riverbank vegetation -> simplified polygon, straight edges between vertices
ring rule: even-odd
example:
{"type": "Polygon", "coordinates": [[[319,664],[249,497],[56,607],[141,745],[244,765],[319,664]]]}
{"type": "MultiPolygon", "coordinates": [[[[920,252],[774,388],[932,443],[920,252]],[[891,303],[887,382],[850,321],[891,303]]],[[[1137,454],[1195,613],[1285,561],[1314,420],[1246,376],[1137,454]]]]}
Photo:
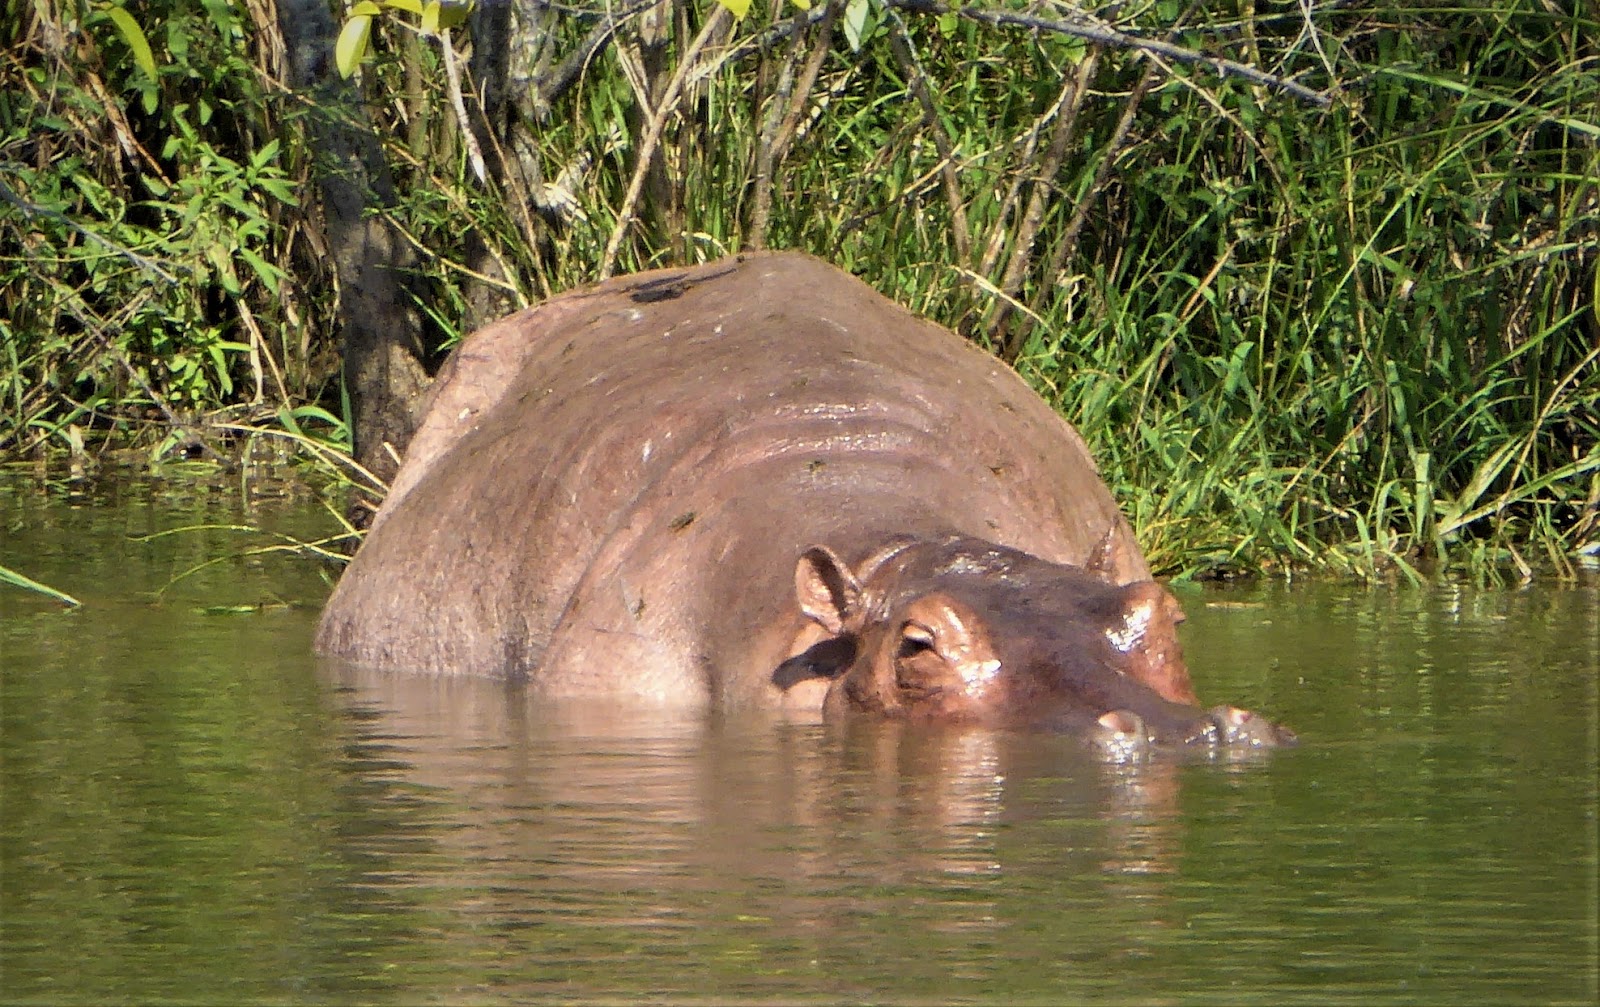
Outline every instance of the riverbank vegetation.
{"type": "Polygon", "coordinates": [[[112,449],[230,459],[242,431],[281,440],[313,464],[369,489],[384,475],[381,437],[351,467],[351,429],[364,429],[351,362],[372,303],[402,304],[377,367],[429,369],[472,326],[605,274],[705,259],[760,246],[811,250],[1005,357],[1084,433],[1159,570],[1192,577],[1315,568],[1373,576],[1445,566],[1569,574],[1600,548],[1600,12],[1593,4],[1537,1],[1086,4],[875,0],[754,7],[741,19],[708,0],[573,5],[480,2],[455,30],[423,32],[426,3],[387,3],[342,9],[321,37],[281,25],[288,2],[0,0],[0,458],[94,457],[112,449]],[[355,77],[337,78],[331,39],[351,12],[371,18],[355,77]],[[393,296],[370,300],[375,247],[393,296]]]}

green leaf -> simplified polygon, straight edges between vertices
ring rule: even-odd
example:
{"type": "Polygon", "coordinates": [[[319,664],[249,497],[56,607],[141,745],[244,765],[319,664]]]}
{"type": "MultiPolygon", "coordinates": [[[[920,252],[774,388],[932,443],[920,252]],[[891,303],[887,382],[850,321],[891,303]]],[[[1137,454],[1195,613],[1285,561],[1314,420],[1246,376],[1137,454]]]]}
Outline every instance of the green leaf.
{"type": "Polygon", "coordinates": [[[70,595],[30,579],[19,573],[0,565],[0,583],[8,584],[48,596],[72,607],[77,607],[82,604],[70,595]]]}
{"type": "Polygon", "coordinates": [[[250,157],[252,167],[258,170],[273,161],[277,156],[280,144],[279,139],[272,139],[250,157]]]}
{"type": "Polygon", "coordinates": [[[730,12],[737,19],[743,19],[749,11],[751,4],[751,0],[718,0],[718,2],[730,12]]]}
{"type": "MultiPolygon", "coordinates": [[[[384,0],[384,6],[416,15],[421,15],[423,11],[423,0],[384,0]]],[[[369,13],[378,13],[375,9],[369,13]]]]}
{"type": "Polygon", "coordinates": [[[347,79],[352,76],[365,55],[370,36],[372,20],[372,15],[355,15],[350,18],[341,30],[335,46],[336,67],[341,76],[347,79]]]}
{"type": "Polygon", "coordinates": [[[176,20],[168,20],[166,27],[165,49],[172,62],[181,66],[188,64],[191,47],[191,36],[186,29],[187,25],[182,25],[176,20]]]}
{"type": "Polygon", "coordinates": [[[202,0],[202,5],[207,11],[213,23],[225,37],[236,37],[239,25],[239,14],[233,10],[230,0],[202,0]]]}
{"type": "Polygon", "coordinates": [[[247,248],[241,247],[238,251],[238,256],[243,259],[255,274],[269,293],[276,293],[282,274],[278,269],[266,261],[257,253],[247,248]]]}
{"type": "Polygon", "coordinates": [[[458,28],[465,24],[470,13],[472,5],[466,2],[445,2],[434,5],[440,8],[435,16],[437,26],[444,29],[453,29],[458,28]]]}
{"type": "Polygon", "coordinates": [[[291,434],[297,437],[305,437],[304,433],[297,421],[297,417],[293,411],[280,407],[277,417],[281,425],[291,434]]]}
{"type": "Polygon", "coordinates": [[[259,178],[256,183],[257,187],[269,193],[281,202],[291,206],[299,206],[298,200],[290,184],[286,179],[278,178],[259,178]]]}
{"type": "Polygon", "coordinates": [[[280,409],[280,416],[285,414],[294,419],[318,419],[332,426],[338,427],[343,425],[343,421],[319,406],[308,405],[285,411],[280,409]]]}
{"type": "Polygon", "coordinates": [[[214,345],[208,349],[208,354],[211,358],[221,392],[225,395],[232,394],[232,383],[229,375],[227,362],[224,350],[220,345],[214,345]]]}
{"type": "Polygon", "coordinates": [[[133,17],[123,7],[111,6],[107,12],[109,17],[118,30],[131,52],[137,65],[152,79],[156,78],[157,71],[153,54],[145,34],[133,17]]]}
{"type": "Polygon", "coordinates": [[[228,294],[237,296],[242,290],[233,269],[229,248],[220,244],[212,243],[204,248],[203,256],[213,267],[217,279],[228,294]]]}
{"type": "Polygon", "coordinates": [[[847,40],[853,52],[859,52],[863,40],[871,31],[873,27],[870,23],[870,0],[851,0],[846,8],[844,27],[847,40]]]}

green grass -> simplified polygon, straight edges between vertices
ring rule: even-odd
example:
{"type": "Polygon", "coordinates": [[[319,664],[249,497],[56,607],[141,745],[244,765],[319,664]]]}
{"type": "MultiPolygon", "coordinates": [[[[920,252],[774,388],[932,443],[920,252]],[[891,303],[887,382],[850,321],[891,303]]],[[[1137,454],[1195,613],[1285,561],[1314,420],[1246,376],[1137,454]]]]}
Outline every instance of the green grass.
{"type": "MultiPolygon", "coordinates": [[[[891,21],[875,6],[858,52],[836,34],[775,179],[767,246],[809,249],[1006,357],[1085,434],[1159,570],[1179,577],[1310,568],[1370,578],[1465,570],[1478,577],[1571,576],[1600,552],[1600,28],[1593,6],[1504,2],[1320,7],[1308,24],[1296,6],[1127,7],[1122,28],[1223,54],[1330,94],[1326,109],[1201,69],[1170,68],[1071,39],[902,12],[915,62],[890,46],[891,21]],[[925,77],[937,114],[927,119],[910,86],[925,77]]],[[[188,43],[181,53],[157,46],[158,83],[117,57],[117,35],[88,21],[101,58],[52,52],[22,0],[0,0],[8,55],[0,65],[0,177],[21,201],[0,204],[0,454],[92,453],[107,442],[161,450],[177,430],[204,432],[229,451],[242,427],[285,434],[308,464],[337,466],[350,438],[337,367],[335,279],[317,251],[300,107],[269,83],[251,33],[175,2],[153,5],[188,43]],[[122,99],[122,118],[93,115],[97,80],[122,99]],[[118,155],[131,136],[150,157],[118,155]]],[[[485,190],[469,183],[435,48],[396,31],[376,38],[364,85],[403,202],[393,213],[415,247],[436,347],[461,337],[471,293],[469,233],[509,268],[517,304],[594,279],[634,166],[633,90],[610,49],[529,133],[542,179],[566,178],[577,214],[555,223],[535,213],[520,181],[485,190]]],[[[727,255],[749,243],[757,149],[790,45],[724,63],[716,44],[661,137],[669,188],[642,207],[621,248],[619,271],[727,255]]],[[[588,26],[559,18],[552,39],[564,55],[588,26]]],[[[701,25],[692,11],[670,29],[679,52],[701,25]]],[[[737,31],[744,38],[772,22],[756,12],[737,31]]]]}

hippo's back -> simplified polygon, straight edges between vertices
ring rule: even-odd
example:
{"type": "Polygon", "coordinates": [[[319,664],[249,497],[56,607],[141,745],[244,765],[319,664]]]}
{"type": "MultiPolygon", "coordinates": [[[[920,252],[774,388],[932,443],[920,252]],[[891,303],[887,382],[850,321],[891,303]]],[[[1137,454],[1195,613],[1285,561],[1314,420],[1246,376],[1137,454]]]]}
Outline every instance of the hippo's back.
{"type": "Polygon", "coordinates": [[[473,334],[448,363],[389,497],[323,613],[318,649],[370,664],[468,674],[556,676],[572,691],[706,694],[712,659],[742,633],[757,640],[767,628],[739,623],[787,618],[795,557],[816,540],[863,544],[897,531],[971,534],[1057,562],[1083,564],[1098,552],[1118,582],[1149,576],[1144,561],[1078,435],[1004,365],[948,331],[910,314],[842,271],[798,254],[757,254],[689,269],[640,274],[560,297],[473,334]]]}

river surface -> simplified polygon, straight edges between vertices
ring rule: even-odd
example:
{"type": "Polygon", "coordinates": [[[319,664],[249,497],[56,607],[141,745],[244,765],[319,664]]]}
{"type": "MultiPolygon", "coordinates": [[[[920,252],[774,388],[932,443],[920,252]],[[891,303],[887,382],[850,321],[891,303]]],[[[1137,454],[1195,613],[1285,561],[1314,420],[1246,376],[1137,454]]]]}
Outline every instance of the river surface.
{"type": "Polygon", "coordinates": [[[819,725],[541,705],[504,684],[362,674],[309,653],[329,568],[291,553],[243,554],[276,540],[218,526],[139,542],[153,532],[200,525],[248,525],[309,540],[335,525],[316,499],[180,468],[168,477],[73,485],[19,472],[0,476],[0,562],[78,597],[80,610],[0,585],[0,1000],[16,1003],[465,1003],[602,1001],[792,1003],[1594,1004],[1597,992],[1597,586],[1369,588],[1325,583],[1177,590],[1191,617],[1183,636],[1201,697],[1259,709],[1297,728],[1303,744],[1259,758],[1106,764],[1063,737],[964,730],[819,725]]]}

